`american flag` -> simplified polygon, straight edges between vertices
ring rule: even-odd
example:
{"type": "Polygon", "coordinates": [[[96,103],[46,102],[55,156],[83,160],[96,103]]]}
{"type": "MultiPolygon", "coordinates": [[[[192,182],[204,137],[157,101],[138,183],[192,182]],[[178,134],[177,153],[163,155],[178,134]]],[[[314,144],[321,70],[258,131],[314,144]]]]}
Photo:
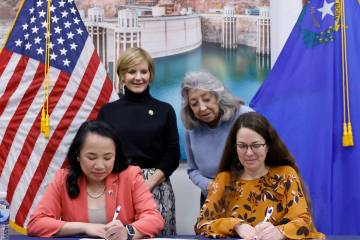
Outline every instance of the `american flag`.
{"type": "Polygon", "coordinates": [[[95,118],[100,107],[105,103],[116,99],[111,83],[83,23],[73,0],[57,0],[51,2],[50,11],[51,20],[50,41],[50,87],[49,96],[50,134],[48,140],[40,132],[41,110],[44,103],[44,70],[46,43],[46,23],[48,6],[46,0],[25,0],[21,3],[19,11],[10,34],[0,55],[0,191],[7,191],[7,198],[11,205],[11,225],[19,230],[25,231],[31,210],[36,206],[53,175],[63,165],[68,147],[73,137],[81,123],[86,120],[95,118]]]}

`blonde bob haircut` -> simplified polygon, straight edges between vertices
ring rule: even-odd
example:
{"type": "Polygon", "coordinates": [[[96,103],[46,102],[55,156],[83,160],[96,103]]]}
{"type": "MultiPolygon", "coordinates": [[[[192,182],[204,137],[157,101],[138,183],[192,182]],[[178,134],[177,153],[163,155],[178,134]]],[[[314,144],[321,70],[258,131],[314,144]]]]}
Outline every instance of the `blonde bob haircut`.
{"type": "Polygon", "coordinates": [[[181,112],[181,118],[185,128],[190,130],[199,127],[201,123],[195,116],[189,104],[189,91],[192,89],[197,89],[209,92],[215,96],[218,102],[219,106],[219,110],[220,117],[219,121],[227,121],[235,116],[240,106],[244,104],[242,100],[237,97],[232,95],[225,87],[222,82],[210,73],[205,71],[200,71],[198,72],[188,72],[185,77],[181,85],[181,93],[182,97],[181,112]]]}
{"type": "Polygon", "coordinates": [[[135,47],[137,48],[129,48],[122,53],[121,54],[117,62],[117,67],[116,71],[118,75],[121,84],[124,80],[125,73],[131,68],[145,61],[148,65],[148,69],[150,73],[150,83],[153,81],[155,72],[155,68],[153,60],[149,53],[144,50],[144,49],[135,47]]]}

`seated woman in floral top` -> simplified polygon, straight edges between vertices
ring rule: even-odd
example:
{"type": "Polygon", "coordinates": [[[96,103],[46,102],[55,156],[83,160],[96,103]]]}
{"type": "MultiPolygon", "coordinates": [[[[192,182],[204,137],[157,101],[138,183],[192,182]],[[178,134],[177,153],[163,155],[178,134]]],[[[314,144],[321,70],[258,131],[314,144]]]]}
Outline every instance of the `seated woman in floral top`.
{"type": "Polygon", "coordinates": [[[265,118],[256,112],[250,112],[241,115],[236,121],[229,134],[225,147],[218,173],[209,190],[208,196],[201,210],[200,215],[195,226],[195,232],[209,237],[239,237],[247,239],[268,240],[316,238],[324,239],[325,235],[317,231],[312,220],[309,199],[298,169],[293,158],[276,132],[265,118]],[[266,213],[271,207],[273,210],[271,216],[265,219],[266,213]]]}

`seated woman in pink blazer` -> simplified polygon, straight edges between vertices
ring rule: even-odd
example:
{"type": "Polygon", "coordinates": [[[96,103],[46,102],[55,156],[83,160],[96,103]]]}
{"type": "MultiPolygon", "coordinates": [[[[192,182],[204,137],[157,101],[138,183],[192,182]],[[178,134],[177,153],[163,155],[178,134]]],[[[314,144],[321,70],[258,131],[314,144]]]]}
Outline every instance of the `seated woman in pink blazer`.
{"type": "Polygon", "coordinates": [[[112,129],[105,123],[98,121],[90,121],[82,123],[69,149],[67,156],[69,163],[69,169],[62,169],[58,171],[55,177],[48,187],[40,202],[32,214],[28,226],[28,234],[32,236],[47,237],[77,235],[84,234],[90,236],[104,238],[111,240],[116,239],[123,240],[135,238],[154,237],[163,229],[164,221],[149,190],[142,177],[140,168],[132,166],[127,166],[120,143],[112,129]],[[119,205],[121,209],[117,217],[113,219],[116,210],[119,205]]]}

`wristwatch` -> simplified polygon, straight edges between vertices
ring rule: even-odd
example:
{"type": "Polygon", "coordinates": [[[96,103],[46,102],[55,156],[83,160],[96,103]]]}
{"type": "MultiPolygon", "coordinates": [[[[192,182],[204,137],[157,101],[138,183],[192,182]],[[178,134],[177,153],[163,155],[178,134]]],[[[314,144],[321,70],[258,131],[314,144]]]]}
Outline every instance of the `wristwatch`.
{"type": "Polygon", "coordinates": [[[127,230],[128,236],[127,240],[132,240],[135,234],[135,231],[132,225],[130,224],[129,224],[125,226],[127,230]]]}

